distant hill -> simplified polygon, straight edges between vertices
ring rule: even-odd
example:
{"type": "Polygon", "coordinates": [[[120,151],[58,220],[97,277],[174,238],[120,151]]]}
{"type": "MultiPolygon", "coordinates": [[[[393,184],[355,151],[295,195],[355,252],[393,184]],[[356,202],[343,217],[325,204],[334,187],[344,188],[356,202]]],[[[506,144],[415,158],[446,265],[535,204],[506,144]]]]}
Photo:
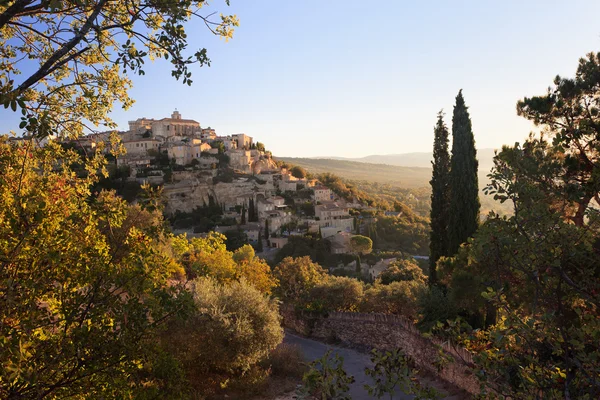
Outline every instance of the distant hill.
{"type": "Polygon", "coordinates": [[[392,184],[406,188],[416,188],[427,186],[431,176],[431,168],[407,167],[402,167],[377,163],[368,163],[345,160],[306,158],[276,157],[277,160],[281,160],[294,165],[298,165],[313,173],[320,173],[329,172],[347,179],[373,181],[392,184]]]}
{"type": "MultiPolygon", "coordinates": [[[[346,179],[357,181],[365,181],[389,184],[405,189],[428,188],[431,177],[431,167],[403,166],[352,160],[347,159],[305,158],[281,157],[274,158],[294,165],[298,165],[313,173],[329,172],[346,179]]],[[[494,149],[479,149],[478,158],[480,162],[479,175],[479,186],[483,189],[489,182],[487,175],[491,169],[494,149]]],[[[501,204],[493,200],[492,196],[486,196],[480,191],[480,199],[482,203],[482,214],[484,215],[492,209],[502,214],[511,214],[511,207],[509,203],[501,204]]],[[[404,162],[412,159],[416,165],[419,154],[423,155],[423,161],[431,155],[427,153],[408,153],[412,157],[407,157],[407,154],[403,154],[384,156],[369,156],[362,159],[393,159],[399,162],[404,162]]]]}
{"type": "MultiPolygon", "coordinates": [[[[394,165],[395,166],[414,167],[431,168],[431,162],[433,158],[432,153],[428,152],[415,152],[413,153],[406,153],[382,155],[371,155],[359,158],[327,157],[318,157],[315,159],[326,159],[350,161],[365,163],[394,165]]],[[[477,154],[480,165],[479,164],[480,173],[484,171],[486,175],[493,165],[494,149],[488,148],[478,149],[477,154]]]]}

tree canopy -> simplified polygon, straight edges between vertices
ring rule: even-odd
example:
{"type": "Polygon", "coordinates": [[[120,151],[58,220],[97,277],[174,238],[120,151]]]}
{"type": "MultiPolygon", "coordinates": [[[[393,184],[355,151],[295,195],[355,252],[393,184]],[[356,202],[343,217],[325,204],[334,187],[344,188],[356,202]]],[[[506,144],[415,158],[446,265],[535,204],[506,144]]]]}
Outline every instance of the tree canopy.
{"type": "Polygon", "coordinates": [[[456,97],[456,101],[453,112],[452,125],[452,148],[450,178],[450,218],[448,232],[448,253],[452,255],[458,251],[459,246],[475,233],[479,224],[479,213],[480,209],[478,179],[478,162],[476,154],[475,142],[468,110],[461,90],[456,97]]]}
{"type": "Polygon", "coordinates": [[[205,48],[189,51],[185,23],[195,18],[203,22],[211,32],[227,39],[231,37],[238,20],[234,15],[222,15],[216,22],[205,13],[206,2],[202,0],[170,0],[157,2],[96,0],[92,1],[18,0],[0,4],[0,103],[15,110],[20,107],[23,116],[20,128],[41,137],[56,131],[68,137],[80,135],[90,122],[94,126],[117,127],[108,116],[116,102],[127,108],[134,102],[127,94],[131,84],[128,74],[144,74],[144,61],[162,58],[171,62],[172,76],[186,84],[191,84],[191,65],[211,65],[205,48]]]}
{"type": "Polygon", "coordinates": [[[450,192],[450,157],[448,149],[449,137],[448,129],[443,120],[443,112],[439,111],[438,118],[434,130],[434,143],[433,147],[432,176],[430,183],[432,189],[431,198],[430,225],[431,223],[430,244],[430,266],[429,271],[431,285],[437,283],[436,264],[439,258],[448,255],[449,240],[448,236],[450,192]]]}

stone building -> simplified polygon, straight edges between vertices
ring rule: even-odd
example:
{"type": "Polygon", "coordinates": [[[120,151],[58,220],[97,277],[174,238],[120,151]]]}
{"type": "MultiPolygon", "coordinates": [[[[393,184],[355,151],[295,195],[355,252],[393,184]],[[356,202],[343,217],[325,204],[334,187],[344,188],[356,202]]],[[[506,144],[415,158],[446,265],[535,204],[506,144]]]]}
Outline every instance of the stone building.
{"type": "Polygon", "coordinates": [[[328,187],[320,185],[318,186],[314,186],[312,189],[314,193],[314,200],[318,202],[329,201],[333,200],[332,199],[332,193],[331,191],[328,187]]]}
{"type": "Polygon", "coordinates": [[[144,118],[140,118],[134,121],[129,121],[129,125],[130,131],[141,134],[150,131],[151,131],[153,137],[160,136],[167,138],[173,136],[191,136],[197,132],[201,132],[200,123],[194,120],[187,119],[183,119],[181,115],[178,111],[174,111],[170,118],[165,118],[158,120],[144,118]]]}

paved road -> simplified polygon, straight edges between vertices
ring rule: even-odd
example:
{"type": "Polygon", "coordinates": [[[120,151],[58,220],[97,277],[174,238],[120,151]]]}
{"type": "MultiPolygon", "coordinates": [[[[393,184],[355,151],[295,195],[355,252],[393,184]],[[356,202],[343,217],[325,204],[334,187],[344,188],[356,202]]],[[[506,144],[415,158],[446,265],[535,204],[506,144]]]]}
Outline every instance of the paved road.
{"type": "MultiPolygon", "coordinates": [[[[360,353],[354,350],[325,344],[320,342],[305,338],[286,332],[284,343],[293,344],[299,346],[308,362],[312,361],[323,356],[327,350],[332,349],[344,359],[343,367],[347,373],[355,377],[355,383],[351,385],[350,391],[351,399],[356,400],[373,399],[364,388],[364,385],[372,382],[371,378],[366,376],[364,372],[365,367],[370,367],[372,364],[368,355],[360,353]]],[[[394,400],[399,400],[412,399],[413,397],[405,394],[398,391],[394,396],[394,400]]]]}

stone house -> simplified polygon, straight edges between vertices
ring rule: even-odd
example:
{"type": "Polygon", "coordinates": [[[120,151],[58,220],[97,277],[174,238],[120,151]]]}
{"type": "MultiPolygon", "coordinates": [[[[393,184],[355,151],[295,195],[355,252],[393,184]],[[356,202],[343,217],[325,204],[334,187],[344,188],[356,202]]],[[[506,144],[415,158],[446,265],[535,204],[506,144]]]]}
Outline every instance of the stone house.
{"type": "Polygon", "coordinates": [[[350,239],[353,235],[347,232],[339,232],[327,238],[330,244],[330,252],[333,254],[346,254],[351,252],[350,239]]]}
{"type": "Polygon", "coordinates": [[[389,258],[387,259],[383,259],[379,260],[375,265],[369,266],[368,271],[368,276],[369,276],[371,280],[375,280],[379,275],[387,269],[392,262],[396,261],[397,258],[389,258]]]}
{"type": "Polygon", "coordinates": [[[333,197],[332,194],[331,190],[327,187],[325,186],[320,185],[312,187],[312,188],[314,195],[314,200],[318,202],[320,202],[331,201],[333,197]]]}
{"type": "Polygon", "coordinates": [[[236,144],[238,149],[249,149],[252,144],[253,138],[243,133],[238,133],[240,134],[234,134],[230,136],[236,141],[236,144]]]}
{"type": "Polygon", "coordinates": [[[249,241],[257,242],[260,238],[261,231],[261,227],[260,223],[251,222],[244,225],[241,225],[240,228],[247,236],[249,241]]]}
{"type": "Polygon", "coordinates": [[[268,213],[275,210],[275,206],[271,200],[272,199],[258,199],[256,207],[259,215],[259,218],[265,218],[268,213]]]}
{"type": "Polygon", "coordinates": [[[270,247],[280,249],[288,243],[288,238],[282,237],[273,237],[269,239],[269,245],[270,247]]]}
{"type": "Polygon", "coordinates": [[[148,150],[153,150],[158,151],[161,143],[159,140],[152,138],[140,138],[122,142],[126,150],[128,155],[135,157],[138,156],[144,156],[148,154],[148,150]]]}

